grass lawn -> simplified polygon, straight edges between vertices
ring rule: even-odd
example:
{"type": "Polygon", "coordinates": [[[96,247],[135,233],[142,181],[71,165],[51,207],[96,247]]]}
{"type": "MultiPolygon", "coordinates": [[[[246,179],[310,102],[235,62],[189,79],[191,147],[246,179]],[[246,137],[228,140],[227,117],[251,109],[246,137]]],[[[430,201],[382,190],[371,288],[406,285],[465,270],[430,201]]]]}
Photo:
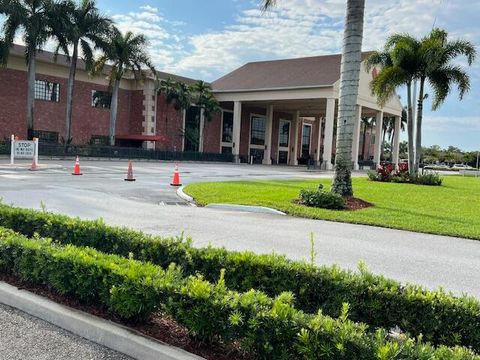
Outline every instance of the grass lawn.
{"type": "Polygon", "coordinates": [[[307,207],[293,203],[302,188],[316,188],[320,182],[325,185],[325,190],[330,188],[331,179],[306,180],[216,182],[191,184],[185,187],[185,192],[192,196],[199,205],[205,205],[211,203],[224,203],[265,206],[274,208],[295,216],[344,222],[366,224],[429,233],[456,236],[480,240],[480,179],[455,176],[445,176],[441,187],[373,182],[364,178],[353,178],[355,196],[369,202],[374,203],[375,207],[354,211],[338,211],[307,207]]]}

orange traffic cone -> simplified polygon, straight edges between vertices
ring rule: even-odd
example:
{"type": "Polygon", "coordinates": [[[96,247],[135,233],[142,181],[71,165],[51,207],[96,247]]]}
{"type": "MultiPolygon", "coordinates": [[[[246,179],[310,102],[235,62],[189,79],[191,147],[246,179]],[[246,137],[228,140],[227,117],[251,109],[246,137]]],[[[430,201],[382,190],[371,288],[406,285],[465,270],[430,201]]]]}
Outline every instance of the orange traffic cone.
{"type": "Polygon", "coordinates": [[[178,164],[175,164],[174,172],[172,181],[171,186],[181,186],[182,184],[180,182],[180,177],[179,173],[178,164]]]}
{"type": "Polygon", "coordinates": [[[132,163],[130,160],[128,164],[127,178],[123,179],[126,181],[136,181],[136,180],[133,175],[133,168],[132,163]]]}
{"type": "Polygon", "coordinates": [[[74,171],[73,171],[72,175],[84,175],[81,172],[80,167],[79,158],[77,155],[74,167],[74,171]]]}
{"type": "Polygon", "coordinates": [[[34,156],[31,167],[29,170],[32,171],[36,171],[37,169],[37,165],[35,157],[34,156]]]}

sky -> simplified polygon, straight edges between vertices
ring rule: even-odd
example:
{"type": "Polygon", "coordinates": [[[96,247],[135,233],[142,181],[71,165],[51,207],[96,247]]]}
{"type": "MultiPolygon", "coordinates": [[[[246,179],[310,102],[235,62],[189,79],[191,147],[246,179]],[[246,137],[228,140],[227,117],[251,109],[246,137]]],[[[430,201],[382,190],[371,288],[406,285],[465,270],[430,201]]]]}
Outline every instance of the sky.
{"type": "MultiPolygon", "coordinates": [[[[277,0],[277,8],[266,13],[260,12],[260,0],[96,0],[103,13],[112,17],[120,29],[144,33],[149,40],[149,51],[157,69],[203,80],[212,81],[250,61],[290,58],[336,53],[341,51],[343,27],[346,0],[277,0]]],[[[467,150],[480,150],[480,18],[480,0],[366,0],[366,9],[363,50],[381,50],[386,38],[392,33],[405,32],[418,37],[425,36],[435,25],[448,31],[452,39],[461,37],[472,42],[479,53],[477,60],[468,70],[471,77],[471,91],[460,101],[455,90],[441,108],[433,113],[430,109],[432,104],[427,98],[423,132],[423,142],[426,146],[437,144],[443,147],[451,145],[467,150]]],[[[405,90],[400,88],[399,93],[402,99],[406,98],[405,90]]]]}

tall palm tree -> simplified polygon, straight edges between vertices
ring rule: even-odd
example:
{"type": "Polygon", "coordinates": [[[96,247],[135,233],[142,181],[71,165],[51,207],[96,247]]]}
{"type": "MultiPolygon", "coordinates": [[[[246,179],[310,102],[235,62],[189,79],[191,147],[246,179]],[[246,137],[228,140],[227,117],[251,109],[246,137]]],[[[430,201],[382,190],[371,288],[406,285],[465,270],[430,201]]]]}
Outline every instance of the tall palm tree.
{"type": "Polygon", "coordinates": [[[407,89],[407,122],[408,144],[408,161],[410,174],[414,174],[415,169],[414,130],[415,120],[413,117],[413,109],[412,88],[416,78],[417,70],[419,66],[417,58],[418,49],[420,48],[420,42],[411,36],[406,34],[395,34],[387,39],[384,52],[375,52],[366,60],[366,67],[369,72],[375,65],[381,68],[377,75],[372,81],[370,85],[372,92],[377,98],[380,105],[384,105],[395,93],[396,88],[405,85],[407,89]]]}
{"type": "Polygon", "coordinates": [[[2,31],[2,39],[0,39],[0,62],[2,66],[6,66],[9,55],[9,51],[13,44],[17,32],[21,31],[23,40],[25,44],[25,54],[27,65],[28,90],[27,91],[27,112],[26,116],[27,124],[27,138],[32,140],[34,128],[34,98],[36,63],[36,58],[38,53],[43,47],[51,35],[50,21],[52,12],[57,3],[51,0],[0,0],[0,13],[6,17],[2,31]]]}
{"type": "Polygon", "coordinates": [[[112,95],[110,111],[109,142],[111,146],[115,146],[115,134],[118,106],[118,99],[120,84],[122,77],[128,73],[130,73],[139,80],[145,77],[141,67],[146,67],[151,70],[153,74],[157,74],[146,50],[147,40],[143,34],[136,35],[129,31],[123,35],[118,29],[113,28],[111,37],[105,47],[103,55],[94,63],[94,73],[100,73],[108,62],[110,67],[108,78],[112,91],[112,95]]]}
{"type": "Polygon", "coordinates": [[[417,104],[416,143],[415,142],[416,154],[416,170],[417,174],[422,154],[422,137],[423,105],[425,98],[425,86],[428,81],[433,93],[432,110],[434,111],[438,109],[450,93],[453,86],[457,87],[460,101],[470,89],[470,78],[462,66],[454,64],[454,60],[460,56],[465,56],[469,66],[471,66],[476,56],[476,50],[474,46],[471,42],[463,40],[449,40],[447,31],[436,28],[431,31],[431,33],[422,39],[419,54],[421,64],[418,75],[420,83],[417,104]]]}
{"type": "Polygon", "coordinates": [[[93,53],[95,49],[105,50],[106,46],[106,38],[110,32],[112,21],[107,17],[102,16],[97,7],[95,0],[81,0],[81,2],[77,2],[73,0],[65,0],[59,8],[59,12],[55,15],[56,20],[53,24],[53,31],[58,44],[55,54],[61,49],[67,56],[70,60],[70,66],[68,82],[64,140],[65,144],[71,143],[71,134],[72,114],[77,61],[79,57],[79,50],[81,50],[87,71],[91,71],[93,68],[94,58],[93,53]],[[72,49],[72,55],[70,59],[70,46],[72,49]]]}
{"type": "Polygon", "coordinates": [[[418,40],[409,35],[401,34],[394,35],[387,40],[384,52],[373,54],[367,61],[367,68],[380,64],[382,68],[371,84],[372,92],[377,95],[380,103],[384,103],[393,95],[396,88],[403,85],[407,85],[407,124],[409,139],[409,168],[412,176],[417,176],[420,163],[422,150],[421,146],[423,114],[423,103],[426,98],[425,85],[429,84],[433,91],[434,96],[431,110],[436,110],[444,101],[456,84],[461,99],[469,89],[470,83],[469,77],[461,66],[452,64],[453,60],[462,55],[466,57],[469,67],[473,62],[476,55],[475,47],[470,42],[462,40],[448,41],[448,32],[438,29],[433,29],[431,33],[422,39],[418,40]],[[411,88],[415,80],[419,80],[419,92],[418,99],[412,99],[411,88]],[[416,119],[413,119],[413,101],[417,102],[416,119]],[[416,125],[416,138],[413,137],[414,125],[416,125]]]}
{"type": "MultiPolygon", "coordinates": [[[[351,177],[352,160],[351,155],[353,140],[354,127],[356,119],[356,110],[358,94],[358,88],[361,66],[361,52],[363,36],[363,26],[364,20],[365,0],[347,0],[346,18],[345,22],[342,55],[341,70],[337,135],[335,175],[332,187],[332,191],[343,196],[353,196],[353,191],[351,177]]],[[[275,5],[276,0],[262,0],[263,8],[267,9],[275,5]]]]}

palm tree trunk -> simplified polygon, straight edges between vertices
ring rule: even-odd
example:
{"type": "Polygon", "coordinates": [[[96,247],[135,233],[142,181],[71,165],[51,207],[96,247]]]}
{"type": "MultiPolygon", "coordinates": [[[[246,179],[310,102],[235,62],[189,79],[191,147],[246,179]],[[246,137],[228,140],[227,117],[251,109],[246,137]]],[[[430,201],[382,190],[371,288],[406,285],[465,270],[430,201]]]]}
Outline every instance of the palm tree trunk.
{"type": "Polygon", "coordinates": [[[118,97],[120,82],[120,81],[121,80],[115,79],[113,88],[111,104],[110,117],[109,138],[109,143],[112,147],[113,146],[115,145],[115,136],[116,122],[118,107],[118,97]]]}
{"type": "Polygon", "coordinates": [[[416,160],[415,162],[414,141],[414,123],[412,107],[412,83],[411,81],[407,83],[407,122],[408,144],[408,164],[410,176],[415,174],[415,166],[416,160]]]}
{"type": "Polygon", "coordinates": [[[32,140],[34,136],[33,132],[34,130],[34,109],[35,87],[36,63],[36,50],[34,49],[29,52],[28,63],[28,79],[27,102],[27,112],[26,116],[27,124],[27,139],[32,140]]]}
{"type": "Polygon", "coordinates": [[[390,134],[390,159],[391,163],[393,163],[394,157],[394,146],[395,132],[395,128],[393,128],[391,133],[390,134]]]}
{"type": "Polygon", "coordinates": [[[353,191],[351,179],[352,158],[351,156],[355,121],[358,121],[356,114],[359,81],[361,66],[361,54],[363,31],[365,0],[348,0],[342,52],[341,72],[337,134],[335,175],[332,187],[332,191],[343,196],[353,196],[353,191]]]}
{"type": "Polygon", "coordinates": [[[420,87],[418,100],[417,111],[416,135],[416,142],[415,146],[416,154],[415,170],[415,174],[418,175],[419,168],[422,154],[422,132],[423,110],[424,93],[425,79],[423,76],[420,80],[420,87]]]}
{"type": "Polygon", "coordinates": [[[366,138],[367,128],[367,124],[365,123],[364,122],[363,139],[363,143],[362,141],[363,146],[362,147],[362,151],[361,156],[362,160],[365,160],[365,146],[366,138]]]}
{"type": "MultiPolygon", "coordinates": [[[[387,128],[383,127],[382,132],[382,138],[380,140],[381,153],[380,154],[380,164],[382,161],[382,159],[384,159],[385,148],[384,147],[384,141],[386,134],[386,129],[387,128]]],[[[385,124],[382,125],[385,126],[385,124]]]]}
{"type": "Polygon", "coordinates": [[[64,140],[65,148],[70,143],[71,135],[72,114],[73,110],[74,85],[76,73],[78,52],[78,42],[75,42],[74,45],[72,58],[71,60],[69,76],[67,87],[67,101],[66,108],[65,131],[64,140]]]}

